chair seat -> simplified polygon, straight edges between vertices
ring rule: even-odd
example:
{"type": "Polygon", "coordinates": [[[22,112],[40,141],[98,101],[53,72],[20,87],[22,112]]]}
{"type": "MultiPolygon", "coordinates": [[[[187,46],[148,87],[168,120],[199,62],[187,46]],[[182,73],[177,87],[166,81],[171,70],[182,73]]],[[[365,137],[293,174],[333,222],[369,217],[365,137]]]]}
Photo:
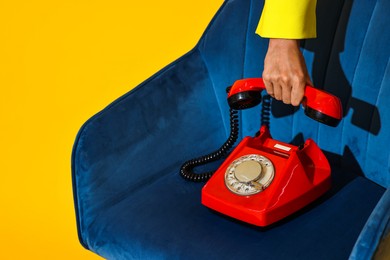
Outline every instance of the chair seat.
{"type": "Polygon", "coordinates": [[[332,174],[333,180],[332,189],[319,200],[291,216],[267,228],[255,227],[235,220],[217,213],[201,205],[200,196],[203,184],[186,182],[178,175],[177,170],[163,173],[155,180],[129,192],[128,196],[111,199],[116,202],[105,206],[106,208],[97,207],[88,212],[85,234],[85,242],[91,250],[106,258],[125,259],[242,259],[249,258],[258,259],[347,259],[362,228],[385,189],[363,177],[351,174],[339,168],[334,168],[332,174]]]}

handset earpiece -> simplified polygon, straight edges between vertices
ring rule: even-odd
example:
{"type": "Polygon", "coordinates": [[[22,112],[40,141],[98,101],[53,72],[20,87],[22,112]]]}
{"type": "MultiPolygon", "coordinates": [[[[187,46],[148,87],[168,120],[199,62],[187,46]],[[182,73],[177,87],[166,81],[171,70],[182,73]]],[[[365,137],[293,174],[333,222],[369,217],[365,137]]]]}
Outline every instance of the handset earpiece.
{"type": "MultiPolygon", "coordinates": [[[[322,90],[317,89],[308,85],[305,88],[305,92],[303,100],[301,103],[307,116],[317,121],[330,126],[337,126],[342,118],[342,110],[341,103],[338,97],[335,96],[322,90]]],[[[237,80],[230,89],[228,96],[228,103],[231,108],[236,109],[245,109],[253,107],[257,105],[261,102],[261,91],[265,89],[265,86],[262,78],[249,78],[245,79],[237,80]]]]}

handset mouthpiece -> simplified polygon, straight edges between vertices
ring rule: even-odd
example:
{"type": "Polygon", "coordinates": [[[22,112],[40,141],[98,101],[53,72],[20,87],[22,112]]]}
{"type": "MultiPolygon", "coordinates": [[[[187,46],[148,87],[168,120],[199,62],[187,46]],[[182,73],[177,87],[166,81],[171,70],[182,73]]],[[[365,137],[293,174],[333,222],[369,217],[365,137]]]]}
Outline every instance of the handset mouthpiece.
{"type": "Polygon", "coordinates": [[[247,79],[243,79],[235,81],[228,94],[228,103],[230,107],[234,109],[239,110],[250,108],[260,104],[262,99],[261,92],[265,87],[263,80],[260,78],[249,78],[247,79]]]}

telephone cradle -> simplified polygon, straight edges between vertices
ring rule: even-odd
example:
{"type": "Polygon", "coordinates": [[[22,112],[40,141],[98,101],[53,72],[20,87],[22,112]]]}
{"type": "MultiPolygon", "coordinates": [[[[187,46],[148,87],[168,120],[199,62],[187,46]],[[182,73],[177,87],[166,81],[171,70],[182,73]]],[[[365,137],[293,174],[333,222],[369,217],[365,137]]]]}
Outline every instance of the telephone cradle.
{"type": "MultiPolygon", "coordinates": [[[[260,129],[259,134],[254,137],[245,137],[229,155],[230,150],[238,137],[238,121],[237,110],[246,109],[258,105],[262,100],[261,92],[266,88],[261,78],[240,79],[227,89],[228,95],[227,100],[230,107],[230,118],[231,132],[226,142],[215,152],[185,162],[180,169],[180,173],[183,178],[190,181],[207,181],[202,190],[201,200],[202,204],[216,211],[245,222],[262,227],[270,225],[288,216],[314,201],[331,188],[331,170],[327,159],[321,150],[312,139],[307,139],[303,145],[295,146],[272,139],[267,123],[263,124],[260,129]],[[215,172],[196,173],[192,170],[198,166],[223,158],[228,154],[227,158],[215,172]]],[[[311,86],[306,86],[303,99],[301,103],[307,116],[317,121],[330,126],[337,126],[343,115],[340,99],[329,93],[311,86]]]]}
{"type": "Polygon", "coordinates": [[[205,185],[202,190],[202,204],[212,209],[229,216],[251,224],[264,227],[284,218],[302,208],[324,194],[331,186],[330,166],[324,154],[312,139],[308,139],[302,146],[298,147],[272,139],[267,126],[262,126],[259,135],[255,137],[245,137],[233,151],[205,185]]]}

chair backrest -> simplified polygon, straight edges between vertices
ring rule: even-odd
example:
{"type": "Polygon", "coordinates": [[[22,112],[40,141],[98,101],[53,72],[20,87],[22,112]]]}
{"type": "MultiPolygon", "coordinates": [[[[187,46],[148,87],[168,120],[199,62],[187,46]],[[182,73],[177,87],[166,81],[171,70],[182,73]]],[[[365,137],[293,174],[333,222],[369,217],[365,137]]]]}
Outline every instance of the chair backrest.
{"type": "MultiPolygon", "coordinates": [[[[317,0],[317,39],[302,41],[302,48],[307,65],[315,86],[339,96],[342,100],[344,115],[342,122],[334,128],[320,124],[306,117],[301,110],[276,102],[272,101],[271,132],[274,138],[287,142],[310,138],[314,139],[320,147],[326,151],[339,155],[341,165],[360,172],[368,178],[385,187],[390,186],[390,158],[389,154],[390,136],[390,75],[389,57],[390,53],[390,17],[387,12],[390,8],[390,1],[386,0],[317,0]]],[[[225,88],[237,79],[249,77],[261,77],[268,40],[259,38],[255,31],[263,5],[262,0],[227,0],[205,32],[197,47],[200,51],[210,74],[221,111],[227,111],[225,88]]],[[[260,105],[259,107],[242,112],[242,135],[252,135],[258,130],[260,122],[260,105]]],[[[225,125],[228,129],[227,112],[225,117],[225,125]]]]}

